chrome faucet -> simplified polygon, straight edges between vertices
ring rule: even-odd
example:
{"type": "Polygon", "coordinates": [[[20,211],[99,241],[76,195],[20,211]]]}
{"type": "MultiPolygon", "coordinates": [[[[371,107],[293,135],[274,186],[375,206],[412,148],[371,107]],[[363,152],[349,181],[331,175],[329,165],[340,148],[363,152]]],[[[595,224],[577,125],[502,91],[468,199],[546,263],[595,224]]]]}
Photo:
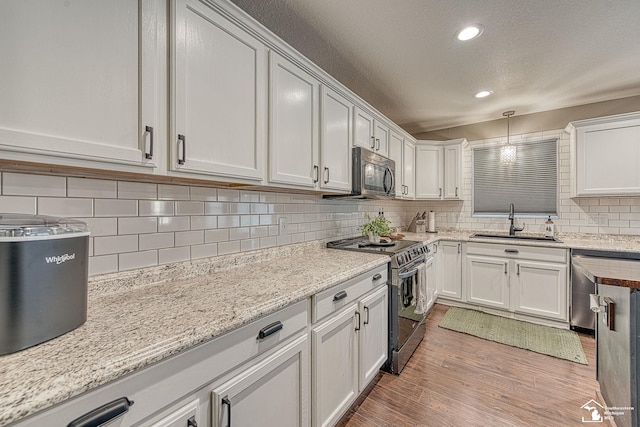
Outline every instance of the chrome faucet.
{"type": "Polygon", "coordinates": [[[524,222],[522,227],[516,227],[514,224],[514,214],[515,210],[514,203],[510,203],[510,207],[508,219],[510,220],[510,224],[509,235],[511,236],[515,236],[515,233],[518,232],[523,231],[525,227],[525,226],[524,222]]]}

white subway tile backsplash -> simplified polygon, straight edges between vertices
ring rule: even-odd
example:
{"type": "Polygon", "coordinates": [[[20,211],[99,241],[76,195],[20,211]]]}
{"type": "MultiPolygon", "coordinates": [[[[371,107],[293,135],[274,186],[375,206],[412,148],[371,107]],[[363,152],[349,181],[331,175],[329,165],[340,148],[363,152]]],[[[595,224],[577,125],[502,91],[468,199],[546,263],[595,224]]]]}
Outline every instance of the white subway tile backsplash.
{"type": "Polygon", "coordinates": [[[182,216],[183,215],[204,215],[204,202],[198,201],[177,201],[176,204],[176,215],[182,216]]]}
{"type": "Polygon", "coordinates": [[[35,215],[37,212],[37,197],[17,196],[0,196],[0,212],[5,213],[11,213],[30,214],[35,215]]]}
{"type": "Polygon", "coordinates": [[[2,194],[6,196],[12,195],[27,196],[41,196],[62,197],[66,196],[66,177],[42,175],[36,175],[17,173],[4,172],[2,182],[2,194]]]}
{"type": "Polygon", "coordinates": [[[231,228],[233,229],[229,229],[229,240],[240,240],[249,239],[250,237],[250,228],[231,228]]]}
{"type": "Polygon", "coordinates": [[[226,228],[239,227],[240,225],[240,217],[236,215],[232,215],[234,216],[222,216],[218,217],[218,228],[226,228]]]}
{"type": "Polygon", "coordinates": [[[40,197],[39,196],[37,204],[37,211],[39,215],[45,215],[65,217],[89,217],[93,216],[93,199],[65,198],[40,197]]]}
{"type": "Polygon", "coordinates": [[[251,227],[250,230],[250,234],[252,238],[268,237],[269,235],[269,230],[268,226],[260,226],[258,227],[251,227]]]}
{"type": "Polygon", "coordinates": [[[191,246],[191,259],[198,259],[212,257],[219,255],[217,249],[218,243],[210,243],[212,244],[197,245],[191,246]]]}
{"type": "Polygon", "coordinates": [[[229,203],[223,202],[205,202],[205,215],[224,215],[229,214],[230,210],[229,207],[229,203]]]}
{"type": "Polygon", "coordinates": [[[185,231],[190,230],[190,217],[186,216],[175,216],[171,217],[158,217],[158,232],[166,232],[185,231]]]}
{"type": "Polygon", "coordinates": [[[125,235],[121,236],[114,236],[94,237],[94,255],[103,255],[130,252],[134,252],[138,250],[138,235],[125,235]]]}
{"type": "Polygon", "coordinates": [[[158,265],[158,253],[155,249],[151,251],[146,251],[122,254],[118,255],[119,270],[123,271],[142,268],[147,267],[158,265]]]}
{"type": "Polygon", "coordinates": [[[187,246],[184,247],[163,249],[158,250],[158,262],[160,265],[165,264],[179,262],[189,261],[191,257],[190,248],[187,246]]]}
{"type": "Polygon", "coordinates": [[[239,194],[239,201],[245,203],[258,203],[260,200],[260,193],[252,191],[240,191],[239,194]]]}
{"type": "Polygon", "coordinates": [[[155,217],[125,217],[118,219],[118,234],[122,235],[129,234],[134,234],[155,233],[158,231],[157,218],[155,217]]]}
{"type": "Polygon", "coordinates": [[[229,241],[227,242],[222,242],[218,243],[218,254],[221,255],[236,253],[240,252],[241,248],[240,241],[229,241]]]}
{"type": "Polygon", "coordinates": [[[114,254],[115,255],[93,256],[89,258],[88,268],[89,272],[89,276],[111,273],[118,271],[118,256],[114,254]]]}
{"type": "Polygon", "coordinates": [[[241,240],[241,251],[243,252],[260,249],[260,243],[259,239],[249,239],[245,240],[241,240]]]}
{"type": "Polygon", "coordinates": [[[70,197],[97,198],[117,198],[117,181],[71,177],[67,177],[67,196],[70,197]]]}
{"type": "Polygon", "coordinates": [[[139,235],[139,251],[154,249],[167,248],[174,247],[174,233],[154,233],[152,234],[143,234],[139,235]]]}
{"type": "Polygon", "coordinates": [[[184,246],[199,245],[204,243],[205,232],[201,230],[194,231],[183,231],[175,233],[175,247],[184,246]]]}
{"type": "Polygon", "coordinates": [[[95,237],[100,236],[109,236],[116,235],[118,231],[118,218],[77,218],[86,223],[90,231],[91,236],[95,237]]]}
{"type": "Polygon", "coordinates": [[[190,187],[190,199],[196,201],[217,201],[217,189],[213,188],[201,187],[190,187]]]}
{"type": "Polygon", "coordinates": [[[191,230],[196,230],[213,229],[218,228],[218,218],[223,218],[225,217],[207,216],[191,216],[191,230]]]}
{"type": "Polygon", "coordinates": [[[240,201],[239,190],[222,189],[218,189],[217,195],[217,199],[218,201],[229,202],[238,202],[240,201]]]}
{"type": "Polygon", "coordinates": [[[216,230],[206,230],[204,236],[205,234],[205,243],[213,243],[227,241],[229,240],[229,229],[218,229],[216,230]]]}
{"type": "Polygon", "coordinates": [[[134,182],[130,182],[118,181],[118,199],[150,199],[154,200],[157,199],[158,192],[157,188],[157,184],[134,182]]]}
{"type": "Polygon", "coordinates": [[[158,200],[190,200],[190,194],[189,187],[186,186],[176,185],[158,184],[158,200]]]}
{"type": "Polygon", "coordinates": [[[139,216],[170,216],[174,215],[175,209],[175,202],[171,201],[139,200],[139,216]]]}
{"type": "Polygon", "coordinates": [[[94,216],[99,217],[113,217],[134,216],[138,215],[138,200],[122,200],[100,199],[94,199],[94,208],[95,212],[94,216]]]}
{"type": "Polygon", "coordinates": [[[229,213],[232,214],[238,214],[245,215],[250,213],[251,207],[255,205],[254,204],[246,203],[229,203],[229,213]]]}

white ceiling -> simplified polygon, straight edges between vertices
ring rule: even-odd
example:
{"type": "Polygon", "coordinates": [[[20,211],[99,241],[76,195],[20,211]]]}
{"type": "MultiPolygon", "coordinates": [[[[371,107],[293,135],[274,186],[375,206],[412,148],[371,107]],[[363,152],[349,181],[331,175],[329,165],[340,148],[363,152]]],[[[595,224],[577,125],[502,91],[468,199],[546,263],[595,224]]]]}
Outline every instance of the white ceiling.
{"type": "Polygon", "coordinates": [[[513,110],[519,115],[632,96],[640,95],[640,0],[246,0],[231,0],[411,134],[503,118],[502,111],[513,110]],[[457,30],[470,23],[481,23],[486,28],[480,38],[463,44],[453,38],[457,30]],[[493,90],[493,96],[478,100],[472,96],[481,89],[493,90]]]}

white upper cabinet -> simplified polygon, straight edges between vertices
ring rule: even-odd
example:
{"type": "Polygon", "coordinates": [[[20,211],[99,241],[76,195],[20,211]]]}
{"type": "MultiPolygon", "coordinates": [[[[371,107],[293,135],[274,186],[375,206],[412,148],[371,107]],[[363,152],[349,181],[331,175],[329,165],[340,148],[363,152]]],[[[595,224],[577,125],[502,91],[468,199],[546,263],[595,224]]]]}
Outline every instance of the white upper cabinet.
{"type": "Polygon", "coordinates": [[[571,143],[570,149],[571,157],[571,189],[572,196],[605,196],[640,195],[640,170],[638,166],[640,162],[640,112],[625,114],[572,122],[567,126],[566,131],[570,133],[571,143]]]}
{"type": "Polygon", "coordinates": [[[395,161],[395,192],[397,198],[412,199],[415,197],[415,146],[397,133],[392,131],[390,134],[389,147],[389,158],[395,161]]]}
{"type": "Polygon", "coordinates": [[[375,151],[376,145],[374,131],[374,119],[372,115],[365,111],[355,106],[354,111],[354,136],[353,141],[354,145],[373,151],[375,151]]]}
{"type": "Polygon", "coordinates": [[[3,64],[0,86],[0,149],[4,151],[3,158],[69,165],[152,173],[164,168],[164,155],[161,141],[165,136],[160,118],[158,92],[161,69],[162,2],[150,0],[133,1],[127,0],[69,2],[65,0],[37,1],[5,0],[0,3],[0,55],[3,64]]]}
{"type": "Polygon", "coordinates": [[[462,195],[462,139],[443,142],[431,141],[418,141],[416,148],[416,199],[460,199],[462,195]]]}
{"type": "Polygon", "coordinates": [[[270,55],[270,86],[269,167],[269,182],[300,187],[314,188],[320,179],[320,173],[318,159],[318,115],[319,82],[310,74],[295,64],[271,50],[270,55]]]}
{"type": "Polygon", "coordinates": [[[404,198],[409,199],[415,199],[415,145],[405,140],[404,142],[402,170],[402,181],[405,188],[404,198]]]}
{"type": "Polygon", "coordinates": [[[218,176],[229,179],[257,181],[263,181],[265,172],[267,71],[266,48],[261,42],[233,24],[213,9],[196,0],[179,0],[173,3],[174,11],[172,67],[175,73],[173,77],[174,101],[172,105],[173,128],[171,144],[171,168],[176,171],[218,176]]]}
{"type": "Polygon", "coordinates": [[[377,119],[376,119],[374,123],[375,149],[377,153],[383,156],[388,156],[389,154],[390,130],[389,126],[377,119]]]}
{"type": "Polygon", "coordinates": [[[416,199],[441,199],[443,195],[443,147],[428,145],[417,144],[416,147],[416,199]]]}
{"type": "Polygon", "coordinates": [[[391,136],[391,132],[388,125],[368,112],[355,106],[354,113],[354,145],[359,146],[384,156],[389,156],[389,149],[391,136]]]}
{"type": "Polygon", "coordinates": [[[340,94],[323,85],[321,89],[320,147],[321,151],[320,155],[322,174],[321,187],[326,189],[351,191],[352,145],[352,130],[353,104],[340,94]]]}

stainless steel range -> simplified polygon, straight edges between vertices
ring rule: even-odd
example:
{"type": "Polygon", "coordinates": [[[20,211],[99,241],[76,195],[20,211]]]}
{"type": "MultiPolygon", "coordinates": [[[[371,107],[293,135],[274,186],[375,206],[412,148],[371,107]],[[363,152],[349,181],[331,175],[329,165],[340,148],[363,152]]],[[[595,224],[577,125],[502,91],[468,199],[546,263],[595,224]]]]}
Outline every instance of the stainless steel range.
{"type": "Polygon", "coordinates": [[[417,283],[418,268],[421,264],[425,264],[428,256],[430,256],[428,249],[422,242],[405,240],[395,241],[385,244],[375,245],[369,243],[367,237],[356,237],[327,243],[327,248],[332,248],[390,255],[389,276],[389,357],[387,363],[383,367],[386,371],[399,374],[425,335],[425,313],[415,313],[416,303],[415,287],[417,283]]]}

